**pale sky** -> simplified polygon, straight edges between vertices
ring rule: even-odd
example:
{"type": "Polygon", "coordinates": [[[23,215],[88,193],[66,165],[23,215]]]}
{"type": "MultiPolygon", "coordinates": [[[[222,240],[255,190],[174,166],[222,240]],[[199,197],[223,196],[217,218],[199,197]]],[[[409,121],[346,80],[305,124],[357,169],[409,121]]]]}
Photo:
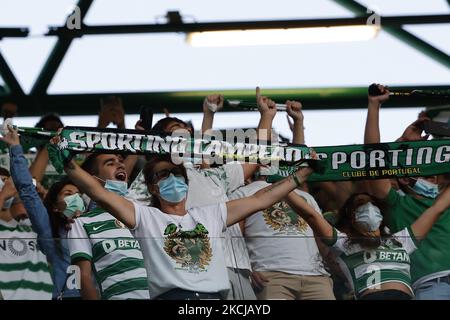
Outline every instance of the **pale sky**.
{"type": "MultiPolygon", "coordinates": [[[[186,44],[184,34],[123,35],[119,36],[90,36],[75,40],[49,88],[50,93],[172,91],[214,89],[249,89],[258,85],[264,88],[298,87],[367,86],[373,82],[395,85],[450,85],[450,70],[386,33],[380,32],[376,39],[364,42],[220,48],[194,48],[186,44]]],[[[171,0],[96,0],[87,15],[86,24],[166,23],[163,17],[167,11],[179,10],[186,22],[273,19],[352,17],[352,13],[329,0],[245,0],[211,1],[201,0],[179,1],[171,0]]],[[[48,25],[61,25],[74,0],[0,0],[0,26],[30,26],[33,37],[25,39],[5,39],[0,42],[0,49],[25,91],[29,91],[56,39],[42,36],[48,25]]],[[[344,111],[305,111],[306,141],[309,145],[331,145],[361,143],[365,116],[365,109],[344,111]]],[[[362,4],[369,6],[382,15],[449,14],[450,8],[446,0],[360,0],[362,4]]],[[[415,119],[420,109],[405,108],[398,110],[382,110],[382,140],[393,141],[400,135],[404,127],[415,119]]],[[[427,26],[406,26],[407,30],[429,41],[448,54],[450,50],[450,24],[427,26]]],[[[217,114],[215,124],[216,128],[251,127],[258,123],[258,112],[217,114]]],[[[63,117],[66,125],[87,124],[96,125],[96,117],[77,118],[63,117]]],[[[284,114],[278,114],[273,126],[285,135],[290,136],[284,114]]],[[[196,128],[200,128],[201,114],[182,114],[180,118],[193,121],[196,128]]],[[[15,123],[24,126],[33,125],[38,119],[20,118],[15,123]]],[[[126,126],[132,127],[137,117],[129,115],[126,126]]]]}

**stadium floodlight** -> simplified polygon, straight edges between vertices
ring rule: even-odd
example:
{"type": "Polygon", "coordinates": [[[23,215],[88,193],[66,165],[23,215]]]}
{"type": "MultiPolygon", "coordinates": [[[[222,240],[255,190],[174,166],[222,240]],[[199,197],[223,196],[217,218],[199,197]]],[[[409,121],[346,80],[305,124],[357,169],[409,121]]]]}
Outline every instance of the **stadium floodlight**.
{"type": "Polygon", "coordinates": [[[263,29],[253,30],[236,30],[216,31],[192,32],[187,34],[186,40],[191,46],[198,47],[214,47],[237,46],[277,45],[316,43],[342,42],[363,41],[374,39],[379,32],[380,27],[376,25],[352,25],[348,26],[319,27],[297,28],[263,29]]]}

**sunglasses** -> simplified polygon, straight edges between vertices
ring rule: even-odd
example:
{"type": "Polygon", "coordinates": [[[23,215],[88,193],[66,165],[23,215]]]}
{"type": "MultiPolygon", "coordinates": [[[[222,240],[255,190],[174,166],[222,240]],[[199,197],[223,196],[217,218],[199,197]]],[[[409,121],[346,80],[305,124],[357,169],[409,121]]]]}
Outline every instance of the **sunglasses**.
{"type": "Polygon", "coordinates": [[[181,168],[177,167],[174,167],[170,169],[164,169],[153,174],[152,180],[155,184],[161,180],[167,178],[168,178],[171,173],[175,176],[182,177],[184,177],[184,172],[181,168]]]}

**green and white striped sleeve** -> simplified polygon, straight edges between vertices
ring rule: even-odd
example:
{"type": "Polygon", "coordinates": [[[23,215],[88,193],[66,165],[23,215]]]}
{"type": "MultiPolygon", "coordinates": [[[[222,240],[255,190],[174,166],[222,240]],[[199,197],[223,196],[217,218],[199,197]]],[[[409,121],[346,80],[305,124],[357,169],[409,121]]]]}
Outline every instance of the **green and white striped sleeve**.
{"type": "Polygon", "coordinates": [[[92,260],[92,246],[87,234],[83,226],[81,219],[80,218],[75,220],[75,222],[72,227],[68,234],[69,250],[72,264],[78,260],[92,260]]]}

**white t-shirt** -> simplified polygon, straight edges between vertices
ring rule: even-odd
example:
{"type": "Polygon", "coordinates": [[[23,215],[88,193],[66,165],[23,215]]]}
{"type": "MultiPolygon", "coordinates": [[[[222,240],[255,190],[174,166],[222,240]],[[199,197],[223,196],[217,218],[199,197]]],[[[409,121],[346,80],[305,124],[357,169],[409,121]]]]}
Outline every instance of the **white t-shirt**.
{"type": "Polygon", "coordinates": [[[225,264],[222,243],[222,234],[226,227],[226,221],[227,213],[226,204],[222,203],[209,206],[188,209],[187,213],[183,216],[167,214],[154,207],[142,206],[134,203],[136,218],[136,226],[132,231],[135,238],[139,240],[143,254],[148,275],[151,298],[175,288],[203,292],[223,292],[229,289],[229,282],[225,264]]]}
{"type": "MultiPolygon", "coordinates": [[[[328,273],[324,270],[322,259],[318,250],[312,230],[306,222],[299,216],[283,201],[282,201],[269,208],[254,214],[247,218],[245,222],[245,238],[247,245],[253,270],[258,271],[279,271],[291,274],[302,275],[325,275],[328,273]]],[[[257,181],[238,189],[231,197],[237,199],[250,196],[262,189],[270,185],[270,184],[264,181],[257,181]]],[[[313,197],[307,193],[296,189],[296,193],[303,197],[317,212],[322,212],[313,197]]]]}
{"type": "MultiPolygon", "coordinates": [[[[190,167],[186,168],[189,182],[189,186],[186,205],[187,209],[196,207],[200,207],[228,201],[228,195],[244,184],[244,176],[242,166],[239,162],[233,162],[217,168],[205,169],[198,169],[190,167]]],[[[248,254],[239,225],[235,224],[227,228],[224,234],[224,245],[226,266],[229,267],[251,270],[248,254]]],[[[151,197],[147,190],[144,180],[144,174],[141,172],[132,184],[128,193],[127,198],[132,199],[143,205],[149,205],[151,197]]]]}

